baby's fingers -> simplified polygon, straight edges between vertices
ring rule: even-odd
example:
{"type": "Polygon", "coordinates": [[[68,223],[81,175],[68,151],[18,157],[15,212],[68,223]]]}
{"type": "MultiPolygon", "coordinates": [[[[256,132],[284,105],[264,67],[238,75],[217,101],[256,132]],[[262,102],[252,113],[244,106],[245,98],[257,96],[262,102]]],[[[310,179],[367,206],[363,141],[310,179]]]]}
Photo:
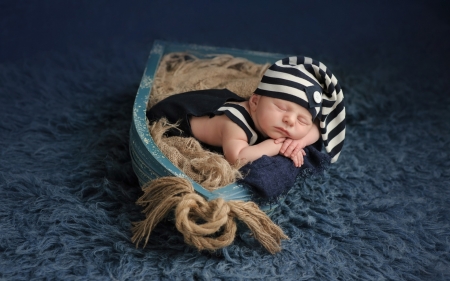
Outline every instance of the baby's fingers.
{"type": "Polygon", "coordinates": [[[301,160],[297,155],[293,156],[290,158],[293,160],[295,167],[300,167],[302,165],[301,160]]]}
{"type": "Polygon", "coordinates": [[[287,153],[286,149],[287,150],[290,146],[290,145],[292,142],[292,140],[290,139],[285,139],[285,141],[283,143],[282,147],[280,149],[280,154],[281,152],[284,156],[288,157],[291,153],[287,153]]]}
{"type": "Polygon", "coordinates": [[[299,154],[306,155],[306,154],[302,147],[296,142],[292,142],[288,148],[286,150],[284,155],[287,157],[289,157],[291,155],[299,154]]]}
{"type": "Polygon", "coordinates": [[[300,167],[304,164],[304,160],[303,155],[302,153],[298,153],[296,154],[292,154],[290,158],[291,158],[294,163],[294,164],[296,167],[300,167]]]}

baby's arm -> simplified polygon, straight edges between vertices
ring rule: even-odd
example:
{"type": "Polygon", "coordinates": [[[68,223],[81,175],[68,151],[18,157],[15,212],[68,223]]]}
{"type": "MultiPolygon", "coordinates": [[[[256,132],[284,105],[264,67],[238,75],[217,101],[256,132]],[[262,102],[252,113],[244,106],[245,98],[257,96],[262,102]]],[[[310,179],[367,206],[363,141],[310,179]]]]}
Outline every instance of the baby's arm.
{"type": "Polygon", "coordinates": [[[238,163],[243,164],[253,161],[265,155],[270,156],[274,156],[278,154],[283,144],[282,142],[277,143],[272,139],[268,139],[256,145],[250,146],[247,141],[247,138],[244,132],[235,124],[230,124],[223,129],[222,147],[226,160],[232,164],[238,163]]]}
{"type": "Polygon", "coordinates": [[[264,155],[270,156],[274,156],[278,154],[283,143],[275,143],[275,140],[271,139],[268,139],[256,145],[249,146],[247,142],[248,141],[244,140],[234,139],[236,140],[230,140],[223,144],[224,155],[228,162],[233,164],[238,162],[242,164],[256,160],[264,155]]]}

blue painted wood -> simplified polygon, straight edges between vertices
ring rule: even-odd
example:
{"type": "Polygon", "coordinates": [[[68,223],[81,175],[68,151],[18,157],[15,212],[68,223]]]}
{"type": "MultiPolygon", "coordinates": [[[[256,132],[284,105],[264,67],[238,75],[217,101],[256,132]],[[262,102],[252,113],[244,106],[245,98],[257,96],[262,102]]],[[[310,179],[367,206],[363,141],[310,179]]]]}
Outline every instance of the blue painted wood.
{"type": "MultiPolygon", "coordinates": [[[[188,52],[198,57],[204,57],[215,54],[228,54],[238,57],[242,57],[259,64],[272,63],[286,55],[279,54],[249,51],[227,48],[171,43],[157,40],[154,43],[149,55],[146,67],[134,102],[133,111],[132,124],[130,130],[130,153],[132,160],[133,169],[139,180],[141,186],[150,181],[159,177],[168,176],[175,176],[185,178],[191,181],[194,187],[195,191],[208,200],[210,200],[221,197],[225,200],[243,200],[241,201],[257,200],[257,195],[252,192],[251,189],[238,183],[234,183],[220,188],[212,192],[207,190],[187,176],[167,159],[154,142],[148,130],[146,123],[146,107],[150,97],[153,80],[162,57],[166,54],[174,52],[188,52]]],[[[259,206],[264,212],[271,213],[278,204],[272,204],[266,203],[259,206]]]]}

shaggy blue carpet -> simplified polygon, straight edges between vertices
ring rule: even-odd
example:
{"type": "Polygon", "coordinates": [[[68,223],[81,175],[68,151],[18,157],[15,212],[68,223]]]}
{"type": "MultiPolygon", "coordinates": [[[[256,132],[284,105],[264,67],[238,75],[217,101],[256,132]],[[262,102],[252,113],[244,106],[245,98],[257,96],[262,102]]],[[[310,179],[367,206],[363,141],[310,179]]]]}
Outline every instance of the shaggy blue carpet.
{"type": "MultiPolygon", "coordinates": [[[[282,242],[283,251],[275,255],[268,254],[243,228],[233,245],[214,253],[200,252],[186,245],[170,220],[163,221],[156,228],[147,247],[139,250],[130,242],[131,222],[142,219],[141,209],[134,203],[141,193],[131,166],[128,145],[132,106],[151,44],[156,35],[170,34],[161,39],[186,38],[184,33],[152,31],[151,36],[139,41],[143,31],[135,31],[138,35],[124,35],[133,25],[124,30],[116,29],[118,38],[130,39],[129,43],[118,43],[106,35],[104,44],[83,44],[67,49],[37,41],[34,49],[25,44],[3,46],[0,67],[0,280],[418,280],[450,280],[450,87],[447,75],[449,43],[444,40],[450,31],[448,18],[439,25],[416,23],[418,17],[405,17],[406,25],[393,35],[385,28],[387,39],[372,47],[368,35],[348,50],[322,47],[316,49],[311,45],[284,48],[266,40],[269,51],[307,55],[326,62],[340,80],[346,96],[348,121],[346,144],[339,160],[320,177],[311,178],[296,187],[274,214],[273,219],[291,239],[282,242]],[[309,53],[298,53],[305,48],[309,53]]],[[[232,40],[227,46],[256,48],[265,42],[242,34],[234,41],[232,32],[221,26],[225,39],[212,34],[208,42],[223,47],[225,40],[232,40]]],[[[85,31],[99,37],[101,28],[85,29],[94,19],[80,20],[78,29],[60,15],[57,20],[65,25],[48,28],[56,34],[60,27],[72,32],[74,41],[85,31]]],[[[37,10],[43,13],[42,19],[52,14],[48,4],[40,8],[25,1],[15,1],[15,8],[9,11],[30,15],[37,10]]],[[[14,43],[32,43],[25,39],[12,36],[12,25],[20,22],[9,14],[1,20],[3,45],[8,35],[14,43]]],[[[21,27],[33,38],[44,33],[34,22],[21,27]]],[[[122,7],[118,5],[101,19],[105,29],[122,7]]],[[[274,27],[265,31],[273,40],[283,38],[274,27]]],[[[209,27],[196,20],[190,27],[209,27]]],[[[415,5],[415,15],[428,11],[415,5]]],[[[251,7],[243,4],[242,15],[251,11],[251,7]]],[[[142,19],[142,12],[126,16],[142,19]]],[[[81,0],[82,5],[100,5],[81,0]]],[[[194,40],[205,42],[192,34],[194,40]]],[[[186,6],[184,12],[194,12],[186,6]]],[[[304,18],[302,24],[312,19],[304,18]]]]}

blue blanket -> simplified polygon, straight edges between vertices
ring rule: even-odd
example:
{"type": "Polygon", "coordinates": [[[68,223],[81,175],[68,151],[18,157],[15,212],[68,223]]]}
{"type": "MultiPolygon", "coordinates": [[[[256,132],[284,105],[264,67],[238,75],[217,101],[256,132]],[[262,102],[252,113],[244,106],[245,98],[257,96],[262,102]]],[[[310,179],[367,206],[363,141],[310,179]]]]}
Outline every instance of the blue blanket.
{"type": "Polygon", "coordinates": [[[290,159],[280,155],[272,157],[264,156],[248,164],[241,168],[242,173],[246,176],[240,182],[244,183],[251,187],[261,197],[257,200],[277,201],[278,197],[285,195],[293,188],[298,177],[305,179],[312,176],[320,176],[330,164],[330,158],[328,154],[319,151],[313,146],[309,146],[304,149],[306,153],[304,160],[304,164],[300,167],[296,167],[290,159]]]}
{"type": "Polygon", "coordinates": [[[0,1],[0,280],[327,280],[371,280],[450,281],[450,103],[448,71],[450,43],[447,39],[450,28],[448,1],[378,1],[149,1],[145,0],[127,1],[34,1],[0,1]],[[338,162],[329,166],[319,177],[312,176],[294,184],[285,200],[271,216],[290,238],[282,242],[282,251],[274,256],[264,250],[247,230],[241,228],[233,244],[219,252],[203,253],[186,245],[170,219],[157,225],[145,249],[137,248],[130,242],[132,222],[143,220],[141,210],[135,203],[141,192],[132,169],[128,146],[133,103],[152,43],[155,39],[311,56],[323,62],[332,69],[344,87],[347,115],[346,143],[338,162]]]}

